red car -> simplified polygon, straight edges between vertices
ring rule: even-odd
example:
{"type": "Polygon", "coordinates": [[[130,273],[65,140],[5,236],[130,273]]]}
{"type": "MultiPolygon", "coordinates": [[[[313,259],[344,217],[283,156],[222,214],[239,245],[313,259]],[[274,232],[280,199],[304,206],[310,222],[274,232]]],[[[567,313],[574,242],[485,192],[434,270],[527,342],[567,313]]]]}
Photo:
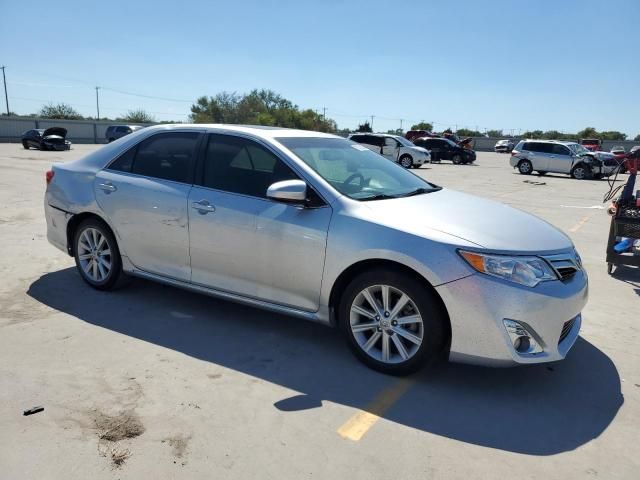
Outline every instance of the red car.
{"type": "Polygon", "coordinates": [[[601,149],[602,141],[599,139],[581,139],[580,142],[581,145],[588,150],[593,151],[600,151],[601,149]]]}
{"type": "Polygon", "coordinates": [[[405,135],[405,139],[412,141],[418,138],[429,137],[434,137],[438,135],[426,130],[409,130],[405,135]]]}

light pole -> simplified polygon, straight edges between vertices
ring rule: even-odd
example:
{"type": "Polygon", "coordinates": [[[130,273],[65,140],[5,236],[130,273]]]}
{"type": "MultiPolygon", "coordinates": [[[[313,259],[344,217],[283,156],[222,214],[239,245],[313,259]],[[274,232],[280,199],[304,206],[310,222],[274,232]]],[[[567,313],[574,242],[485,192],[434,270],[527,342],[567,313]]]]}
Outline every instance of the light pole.
{"type": "Polygon", "coordinates": [[[1,66],[3,67],[0,67],[2,69],[3,79],[5,97],[7,113],[7,116],[11,115],[10,114],[8,98],[6,82],[5,71],[6,66],[1,66]]]}
{"type": "Polygon", "coordinates": [[[98,86],[95,87],[96,93],[96,100],[97,116],[97,120],[100,120],[99,105],[99,91],[100,87],[98,86]]]}

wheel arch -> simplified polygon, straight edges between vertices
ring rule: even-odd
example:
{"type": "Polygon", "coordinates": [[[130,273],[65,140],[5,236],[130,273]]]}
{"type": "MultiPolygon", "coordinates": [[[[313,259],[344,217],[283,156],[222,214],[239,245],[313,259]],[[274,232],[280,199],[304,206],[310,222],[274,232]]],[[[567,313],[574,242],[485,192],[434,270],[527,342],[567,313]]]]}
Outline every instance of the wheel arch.
{"type": "Polygon", "coordinates": [[[329,297],[329,306],[332,324],[337,326],[339,322],[337,312],[341,296],[349,282],[356,276],[365,271],[382,267],[409,275],[431,292],[438,303],[445,320],[445,332],[446,336],[444,344],[445,353],[448,357],[451,341],[451,326],[449,314],[445,304],[441,297],[431,283],[423,276],[415,270],[401,263],[392,260],[382,259],[369,259],[360,261],[346,268],[336,279],[331,289],[329,297]]]}
{"type": "Polygon", "coordinates": [[[91,218],[95,219],[103,223],[113,236],[117,243],[117,237],[107,221],[99,215],[93,212],[84,212],[82,213],[73,215],[67,224],[66,230],[67,244],[67,251],[70,256],[74,256],[74,249],[73,240],[77,227],[84,221],[91,218]]]}

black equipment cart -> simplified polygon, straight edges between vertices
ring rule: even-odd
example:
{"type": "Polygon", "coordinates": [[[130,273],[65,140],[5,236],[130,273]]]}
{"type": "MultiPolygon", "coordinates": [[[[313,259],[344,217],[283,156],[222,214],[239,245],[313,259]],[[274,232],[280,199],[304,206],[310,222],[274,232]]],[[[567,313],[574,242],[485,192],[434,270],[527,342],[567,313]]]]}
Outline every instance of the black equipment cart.
{"type": "Polygon", "coordinates": [[[607,269],[610,275],[613,271],[613,267],[619,265],[627,265],[640,267],[640,255],[634,255],[632,247],[627,253],[615,253],[614,246],[617,242],[617,238],[624,237],[634,239],[640,239],[640,207],[631,204],[623,205],[617,204],[616,215],[612,217],[606,253],[607,269]]]}

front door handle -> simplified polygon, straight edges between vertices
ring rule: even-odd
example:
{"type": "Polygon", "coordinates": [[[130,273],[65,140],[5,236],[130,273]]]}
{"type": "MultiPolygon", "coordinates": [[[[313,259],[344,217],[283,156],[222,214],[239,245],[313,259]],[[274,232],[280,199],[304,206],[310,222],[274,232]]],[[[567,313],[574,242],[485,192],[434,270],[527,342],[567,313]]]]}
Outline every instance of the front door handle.
{"type": "Polygon", "coordinates": [[[209,201],[203,199],[197,202],[193,202],[192,204],[192,208],[196,210],[201,214],[206,214],[210,212],[215,212],[215,207],[208,202],[209,201]]]}
{"type": "Polygon", "coordinates": [[[100,183],[99,186],[105,193],[109,193],[114,192],[117,190],[117,187],[109,182],[104,182],[106,183],[100,183]]]}

